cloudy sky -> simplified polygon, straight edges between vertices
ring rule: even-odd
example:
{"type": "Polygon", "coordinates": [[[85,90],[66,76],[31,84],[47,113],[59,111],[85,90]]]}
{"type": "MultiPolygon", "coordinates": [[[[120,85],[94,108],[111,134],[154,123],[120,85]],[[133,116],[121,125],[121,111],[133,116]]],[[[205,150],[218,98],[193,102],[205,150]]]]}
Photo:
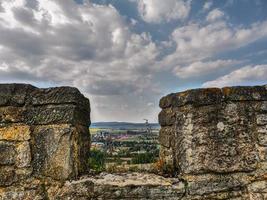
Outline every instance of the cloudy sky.
{"type": "Polygon", "coordinates": [[[130,121],[139,122],[146,118],[157,122],[158,104],[160,97],[169,93],[197,87],[220,87],[230,85],[253,85],[267,83],[267,0],[261,0],[91,0],[0,0],[0,82],[15,82],[30,83],[40,87],[45,87],[66,85],[78,87],[91,100],[93,121],[130,121]]]}

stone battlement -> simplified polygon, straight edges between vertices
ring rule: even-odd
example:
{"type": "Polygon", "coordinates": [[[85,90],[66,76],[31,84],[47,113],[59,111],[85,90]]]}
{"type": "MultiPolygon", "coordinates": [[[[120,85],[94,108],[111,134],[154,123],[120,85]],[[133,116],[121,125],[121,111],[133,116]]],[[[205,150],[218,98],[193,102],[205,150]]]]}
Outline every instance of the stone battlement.
{"type": "Polygon", "coordinates": [[[90,107],[89,100],[82,95],[76,88],[66,87],[39,89],[30,85],[22,84],[0,84],[0,200],[19,200],[44,199],[59,200],[72,199],[77,200],[84,199],[123,199],[214,200],[267,200],[267,86],[245,87],[209,88],[192,90],[168,95],[160,100],[160,106],[162,110],[159,115],[159,120],[161,127],[159,138],[161,148],[159,165],[176,177],[166,178],[155,174],[141,173],[102,174],[93,176],[87,173],[88,169],[87,162],[90,145],[90,136],[88,128],[90,124],[90,107]]]}
{"type": "Polygon", "coordinates": [[[86,172],[86,161],[90,145],[90,136],[88,131],[88,127],[90,123],[90,109],[89,100],[84,97],[76,88],[66,87],[43,89],[39,89],[30,85],[22,84],[0,84],[0,147],[1,151],[0,160],[0,186],[8,186],[19,182],[32,176],[41,177],[50,177],[57,180],[62,180],[71,179],[81,174],[86,172]]]}
{"type": "Polygon", "coordinates": [[[232,189],[240,191],[239,199],[267,199],[267,193],[257,194],[249,193],[249,187],[260,187],[267,192],[267,184],[266,180],[267,174],[267,93],[266,86],[257,86],[255,87],[236,87],[197,89],[168,95],[160,100],[160,107],[163,109],[159,115],[159,121],[161,125],[160,135],[161,153],[161,159],[173,167],[177,174],[188,183],[188,189],[191,194],[201,195],[222,192],[227,189],[230,195],[232,189]],[[248,194],[256,197],[254,198],[247,198],[248,194]],[[262,198],[256,198],[257,195],[262,198]]]}

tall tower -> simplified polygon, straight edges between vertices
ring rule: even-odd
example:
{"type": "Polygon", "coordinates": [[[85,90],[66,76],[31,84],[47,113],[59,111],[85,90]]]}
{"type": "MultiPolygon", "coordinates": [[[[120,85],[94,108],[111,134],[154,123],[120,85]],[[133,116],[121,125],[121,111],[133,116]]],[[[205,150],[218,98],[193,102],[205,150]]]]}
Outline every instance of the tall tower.
{"type": "Polygon", "coordinates": [[[145,121],[145,125],[147,134],[150,134],[151,132],[151,126],[149,124],[148,119],[144,119],[145,121]]]}

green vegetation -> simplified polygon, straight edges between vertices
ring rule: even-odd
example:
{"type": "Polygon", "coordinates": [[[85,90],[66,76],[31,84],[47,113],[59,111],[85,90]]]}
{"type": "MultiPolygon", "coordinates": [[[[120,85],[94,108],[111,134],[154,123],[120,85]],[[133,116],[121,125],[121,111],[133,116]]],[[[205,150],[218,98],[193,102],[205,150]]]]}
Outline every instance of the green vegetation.
{"type": "Polygon", "coordinates": [[[106,154],[103,152],[99,150],[93,149],[90,151],[89,162],[89,167],[97,172],[100,172],[104,170],[105,168],[106,154]]]}
{"type": "Polygon", "coordinates": [[[133,157],[132,162],[134,164],[141,164],[152,163],[156,161],[156,158],[154,154],[152,153],[140,153],[142,154],[138,154],[133,157]]]}

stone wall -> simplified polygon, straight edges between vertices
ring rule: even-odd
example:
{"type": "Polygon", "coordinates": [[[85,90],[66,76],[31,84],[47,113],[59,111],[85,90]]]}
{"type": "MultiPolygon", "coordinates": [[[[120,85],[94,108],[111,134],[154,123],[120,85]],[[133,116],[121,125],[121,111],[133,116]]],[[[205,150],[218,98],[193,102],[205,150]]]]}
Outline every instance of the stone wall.
{"type": "Polygon", "coordinates": [[[90,123],[90,111],[89,100],[84,97],[76,88],[65,87],[46,89],[39,89],[30,85],[20,84],[0,84],[0,187],[4,187],[18,184],[31,177],[45,178],[49,177],[56,180],[63,180],[72,179],[87,171],[87,167],[86,162],[90,145],[90,136],[88,131],[88,127],[90,123]]]}
{"type": "Polygon", "coordinates": [[[266,86],[258,86],[256,87],[235,87],[200,89],[190,90],[174,94],[167,95],[160,100],[160,107],[163,109],[159,115],[159,121],[161,125],[160,135],[161,153],[160,157],[168,166],[172,167],[182,180],[186,181],[187,187],[187,192],[191,199],[195,196],[200,196],[209,195],[205,198],[210,198],[219,199],[219,196],[224,199],[249,199],[262,200],[267,199],[267,91],[266,86]]]}
{"type": "Polygon", "coordinates": [[[90,147],[90,137],[88,129],[90,122],[90,110],[89,101],[75,88],[65,87],[45,89],[39,89],[30,85],[18,84],[0,84],[0,200],[68,200],[109,200],[122,199],[142,200],[146,199],[187,200],[267,200],[267,90],[265,86],[259,87],[236,87],[219,89],[215,88],[191,90],[166,96],[161,99],[160,105],[163,110],[159,115],[159,121],[162,127],[160,133],[161,154],[159,163],[165,163],[164,169],[171,169],[174,177],[165,178],[156,174],[140,173],[130,173],[90,175],[87,171],[88,151],[90,147]]]}

